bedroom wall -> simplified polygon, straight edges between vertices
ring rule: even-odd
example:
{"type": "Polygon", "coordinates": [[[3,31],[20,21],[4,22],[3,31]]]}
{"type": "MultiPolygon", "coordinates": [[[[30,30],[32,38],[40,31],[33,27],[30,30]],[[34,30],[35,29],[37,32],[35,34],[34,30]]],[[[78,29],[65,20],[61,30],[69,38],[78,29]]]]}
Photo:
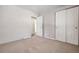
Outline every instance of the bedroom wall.
{"type": "Polygon", "coordinates": [[[33,27],[32,22],[31,16],[35,16],[37,15],[32,12],[28,10],[23,9],[19,7],[13,6],[0,6],[0,44],[5,43],[12,41],[13,41],[25,38],[30,38],[32,33],[32,25],[33,27]]]}
{"type": "Polygon", "coordinates": [[[53,12],[49,13],[43,14],[44,24],[44,37],[47,38],[54,39],[55,37],[55,12],[53,12]]]}

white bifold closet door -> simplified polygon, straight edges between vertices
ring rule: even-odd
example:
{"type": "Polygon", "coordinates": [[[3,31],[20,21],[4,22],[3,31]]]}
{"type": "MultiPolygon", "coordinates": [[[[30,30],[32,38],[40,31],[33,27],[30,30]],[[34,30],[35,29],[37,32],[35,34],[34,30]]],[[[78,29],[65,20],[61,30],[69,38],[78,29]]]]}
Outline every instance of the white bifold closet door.
{"type": "Polygon", "coordinates": [[[65,40],[69,43],[75,44],[78,45],[78,15],[79,11],[78,13],[78,7],[74,7],[76,8],[67,9],[66,12],[66,39],[68,40],[65,40]]]}
{"type": "Polygon", "coordinates": [[[78,16],[79,12],[79,7],[76,7],[72,8],[60,11],[56,13],[56,40],[57,40],[70,43],[73,44],[78,45],[78,20],[79,14],[78,16]]]}
{"type": "Polygon", "coordinates": [[[41,36],[43,36],[43,18],[44,17],[41,16],[37,17],[36,24],[36,35],[41,36]]]}
{"type": "Polygon", "coordinates": [[[64,10],[62,11],[60,11],[56,13],[56,40],[62,41],[65,42],[65,27],[66,15],[66,11],[64,10]]]}

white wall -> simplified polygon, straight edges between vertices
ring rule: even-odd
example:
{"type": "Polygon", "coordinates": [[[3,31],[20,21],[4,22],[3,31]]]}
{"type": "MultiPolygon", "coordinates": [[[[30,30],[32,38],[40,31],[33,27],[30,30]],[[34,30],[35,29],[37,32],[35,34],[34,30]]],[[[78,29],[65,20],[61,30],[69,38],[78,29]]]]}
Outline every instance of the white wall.
{"type": "Polygon", "coordinates": [[[55,13],[53,12],[45,14],[43,14],[44,19],[43,17],[44,21],[44,37],[52,39],[55,38],[55,13]]]}
{"type": "Polygon", "coordinates": [[[24,38],[29,38],[31,36],[32,32],[32,21],[31,16],[36,16],[33,12],[23,9],[19,7],[13,6],[0,6],[0,45],[2,43],[6,43],[6,42],[18,40],[24,38]]]}

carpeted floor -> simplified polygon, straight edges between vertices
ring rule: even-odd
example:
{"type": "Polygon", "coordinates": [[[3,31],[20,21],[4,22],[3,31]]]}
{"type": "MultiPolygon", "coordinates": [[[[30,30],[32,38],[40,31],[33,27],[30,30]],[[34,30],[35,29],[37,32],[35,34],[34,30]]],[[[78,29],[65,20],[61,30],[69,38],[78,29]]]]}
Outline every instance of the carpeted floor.
{"type": "Polygon", "coordinates": [[[69,44],[62,42],[53,40],[40,37],[36,36],[35,36],[30,39],[25,39],[19,40],[12,42],[0,45],[0,52],[3,53],[75,53],[73,52],[78,53],[79,51],[79,47],[74,45],[69,44]]]}

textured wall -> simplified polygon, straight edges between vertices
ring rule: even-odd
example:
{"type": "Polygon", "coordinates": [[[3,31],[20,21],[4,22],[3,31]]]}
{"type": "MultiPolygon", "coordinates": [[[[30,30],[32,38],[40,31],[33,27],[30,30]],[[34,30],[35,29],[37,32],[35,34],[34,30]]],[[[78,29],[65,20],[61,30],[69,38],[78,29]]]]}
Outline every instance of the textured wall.
{"type": "Polygon", "coordinates": [[[31,16],[35,16],[36,15],[32,12],[18,7],[14,6],[0,6],[0,43],[5,43],[6,42],[18,40],[24,38],[29,38],[31,36],[32,32],[32,21],[31,16]]]}

